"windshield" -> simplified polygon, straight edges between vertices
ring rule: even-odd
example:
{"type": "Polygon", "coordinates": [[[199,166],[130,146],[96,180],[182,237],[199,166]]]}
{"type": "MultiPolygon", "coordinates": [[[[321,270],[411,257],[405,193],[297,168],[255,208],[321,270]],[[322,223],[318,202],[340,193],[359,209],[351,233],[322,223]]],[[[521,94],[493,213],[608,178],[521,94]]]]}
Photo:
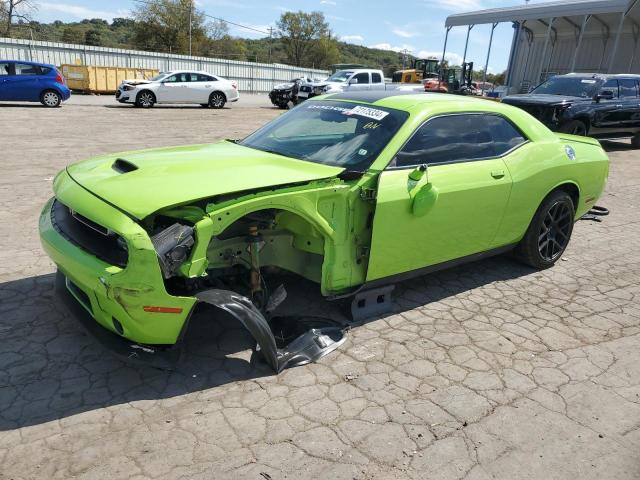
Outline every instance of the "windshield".
{"type": "Polygon", "coordinates": [[[241,141],[240,144],[249,147],[307,161],[334,166],[343,167],[349,170],[364,171],[368,168],[406,120],[409,114],[403,111],[348,102],[326,101],[312,101],[306,102],[274,120],[241,141]]]}
{"type": "Polygon", "coordinates": [[[346,71],[342,70],[344,71],[339,71],[328,77],[326,81],[335,82],[346,82],[347,80],[353,73],[352,71],[346,71]]]}
{"type": "Polygon", "coordinates": [[[545,94],[565,96],[584,97],[594,97],[602,80],[597,79],[588,78],[553,77],[537,87],[530,93],[537,94],[545,94]]]}
{"type": "Polygon", "coordinates": [[[167,75],[166,71],[165,73],[161,73],[155,76],[150,79],[152,81],[158,81],[165,77],[167,75]]]}

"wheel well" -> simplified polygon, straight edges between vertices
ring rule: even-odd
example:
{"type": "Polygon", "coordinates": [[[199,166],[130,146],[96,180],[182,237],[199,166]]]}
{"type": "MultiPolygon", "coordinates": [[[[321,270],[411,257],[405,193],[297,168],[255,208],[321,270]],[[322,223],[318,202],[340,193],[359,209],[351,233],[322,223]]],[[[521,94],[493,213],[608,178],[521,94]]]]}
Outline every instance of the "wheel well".
{"type": "Polygon", "coordinates": [[[43,89],[40,94],[40,98],[42,98],[46,92],[53,92],[60,96],[62,99],[62,93],[55,88],[51,87],[50,87],[43,89]]]}
{"type": "Polygon", "coordinates": [[[571,198],[574,205],[574,210],[577,210],[579,201],[579,196],[580,196],[578,187],[572,183],[567,183],[560,185],[554,189],[551,193],[555,191],[563,191],[568,194],[571,198]]]}
{"type": "Polygon", "coordinates": [[[313,224],[299,214],[275,208],[273,209],[257,210],[239,218],[212,239],[208,247],[207,255],[210,267],[217,268],[229,267],[233,264],[250,265],[249,247],[251,227],[255,227],[257,233],[261,239],[260,261],[263,266],[273,266],[295,273],[315,282],[321,283],[326,238],[313,224]]]}
{"type": "Polygon", "coordinates": [[[581,122],[585,124],[586,130],[586,132],[588,135],[591,124],[590,123],[590,119],[586,116],[579,116],[577,117],[572,119],[572,120],[576,120],[581,122]]]}
{"type": "Polygon", "coordinates": [[[145,92],[150,93],[153,97],[155,101],[157,98],[154,92],[148,89],[143,89],[137,93],[136,98],[138,98],[141,94],[145,92]]]}

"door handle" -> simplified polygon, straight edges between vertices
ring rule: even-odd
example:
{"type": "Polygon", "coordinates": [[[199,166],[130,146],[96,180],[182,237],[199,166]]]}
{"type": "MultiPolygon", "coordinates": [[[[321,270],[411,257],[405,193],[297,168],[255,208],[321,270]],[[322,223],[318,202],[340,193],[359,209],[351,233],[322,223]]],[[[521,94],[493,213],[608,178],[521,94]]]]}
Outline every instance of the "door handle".
{"type": "Polygon", "coordinates": [[[494,170],[492,171],[491,172],[491,176],[494,178],[499,179],[504,177],[505,175],[505,174],[504,170],[494,170]]]}

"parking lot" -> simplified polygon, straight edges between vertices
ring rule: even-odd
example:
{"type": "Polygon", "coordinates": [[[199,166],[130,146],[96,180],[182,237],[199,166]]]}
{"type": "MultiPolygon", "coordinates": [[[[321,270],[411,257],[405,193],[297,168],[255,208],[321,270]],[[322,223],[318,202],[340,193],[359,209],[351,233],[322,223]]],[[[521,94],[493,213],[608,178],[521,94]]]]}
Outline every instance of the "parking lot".
{"type": "MultiPolygon", "coordinates": [[[[240,137],[281,113],[263,96],[248,96],[222,110],[171,106],[142,110],[117,104],[112,97],[76,96],[60,109],[45,109],[37,105],[0,104],[1,145],[0,219],[0,479],[136,478],[203,479],[471,479],[640,479],[640,155],[626,143],[605,144],[612,160],[607,192],[598,203],[612,210],[602,223],[579,221],[564,259],[551,269],[539,273],[501,256],[406,282],[397,287],[393,314],[352,328],[344,345],[318,363],[289,369],[276,376],[264,363],[251,361],[251,338],[235,323],[200,325],[187,342],[177,370],[171,373],[127,365],[109,355],[79,326],[52,294],[54,266],[40,248],[36,227],[40,208],[51,195],[52,177],[67,164],[99,154],[158,146],[193,144],[240,137]]],[[[319,298],[308,292],[301,301],[308,309],[327,310],[319,298]]]]}

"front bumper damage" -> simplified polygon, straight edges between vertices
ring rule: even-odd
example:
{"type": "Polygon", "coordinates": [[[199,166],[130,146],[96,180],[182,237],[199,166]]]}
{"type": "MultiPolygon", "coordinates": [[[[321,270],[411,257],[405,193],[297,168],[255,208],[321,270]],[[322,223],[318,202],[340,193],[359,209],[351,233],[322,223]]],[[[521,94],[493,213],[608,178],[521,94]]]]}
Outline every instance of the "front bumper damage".
{"type": "MultiPolygon", "coordinates": [[[[286,368],[313,362],[330,353],[344,343],[346,328],[337,321],[316,317],[297,317],[293,316],[266,318],[248,298],[232,291],[217,289],[211,289],[197,294],[197,301],[211,305],[227,313],[240,322],[250,333],[256,341],[255,350],[260,352],[268,365],[278,374],[286,368]]],[[[59,270],[56,275],[55,286],[56,293],[71,313],[91,336],[95,338],[106,350],[125,362],[144,365],[163,370],[175,370],[181,355],[180,345],[166,346],[143,345],[129,340],[106,329],[99,325],[74,294],[72,284],[59,270]]]]}

